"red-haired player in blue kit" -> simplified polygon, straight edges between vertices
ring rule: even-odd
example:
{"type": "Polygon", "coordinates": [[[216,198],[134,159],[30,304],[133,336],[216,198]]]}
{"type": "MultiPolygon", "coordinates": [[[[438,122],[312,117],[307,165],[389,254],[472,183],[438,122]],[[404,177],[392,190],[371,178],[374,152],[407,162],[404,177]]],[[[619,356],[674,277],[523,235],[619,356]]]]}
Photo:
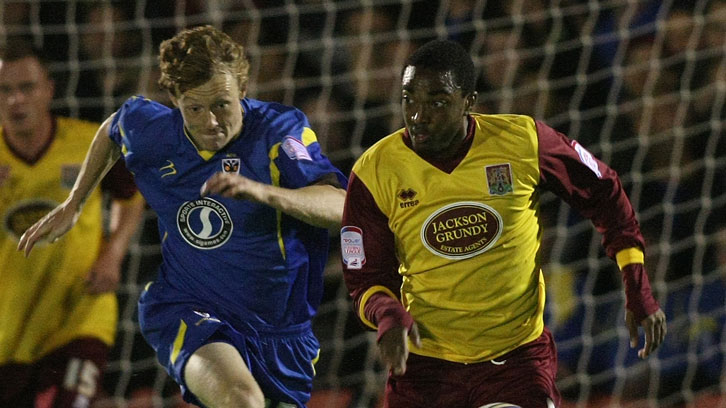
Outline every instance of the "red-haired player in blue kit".
{"type": "Polygon", "coordinates": [[[70,199],[42,222],[28,230],[20,246],[28,251],[40,237],[57,237],[72,221],[69,215],[75,212],[84,194],[116,159],[122,156],[145,199],[158,216],[163,259],[157,280],[148,286],[139,300],[139,320],[143,335],[157,353],[159,361],[182,388],[185,400],[209,407],[302,407],[309,400],[319,345],[310,325],[322,297],[322,275],[328,252],[328,230],[339,229],[347,179],[325,158],[304,114],[295,108],[246,98],[248,63],[242,47],[212,26],[185,30],[161,44],[161,85],[168,90],[177,110],[140,97],[131,98],[102,125],[89,153],[87,164],[70,199]]]}

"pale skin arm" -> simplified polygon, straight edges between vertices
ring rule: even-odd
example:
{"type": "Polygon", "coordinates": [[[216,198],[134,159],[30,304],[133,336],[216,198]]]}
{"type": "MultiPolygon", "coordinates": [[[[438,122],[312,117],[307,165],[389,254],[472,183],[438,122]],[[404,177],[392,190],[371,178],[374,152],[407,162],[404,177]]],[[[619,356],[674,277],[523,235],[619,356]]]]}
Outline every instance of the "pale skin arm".
{"type": "Polygon", "coordinates": [[[120,146],[116,145],[108,136],[111,122],[113,115],[104,121],[94,137],[78,177],[67,199],[37,222],[24,233],[19,241],[17,249],[24,252],[27,257],[36,243],[42,240],[53,242],[72,228],[78,218],[86,200],[101,180],[119,158],[121,154],[120,146]]]}
{"type": "Polygon", "coordinates": [[[322,182],[296,189],[291,189],[274,186],[254,181],[238,174],[220,173],[213,174],[202,187],[200,192],[202,196],[214,194],[226,197],[247,200],[268,205],[313,226],[324,228],[337,232],[341,227],[343,208],[346,193],[344,189],[322,182]]]}
{"type": "Polygon", "coordinates": [[[90,293],[94,294],[115,291],[120,281],[122,263],[130,242],[142,218],[145,206],[145,202],[138,192],[128,200],[112,200],[110,211],[110,234],[107,241],[102,244],[101,250],[86,278],[87,288],[90,293]]]}

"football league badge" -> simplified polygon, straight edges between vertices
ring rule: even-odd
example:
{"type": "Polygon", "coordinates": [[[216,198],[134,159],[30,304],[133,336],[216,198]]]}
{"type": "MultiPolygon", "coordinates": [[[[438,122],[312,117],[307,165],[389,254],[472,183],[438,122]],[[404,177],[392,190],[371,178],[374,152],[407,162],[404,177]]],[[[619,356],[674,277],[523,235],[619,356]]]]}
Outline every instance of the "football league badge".
{"type": "Polygon", "coordinates": [[[240,158],[225,158],[223,159],[222,160],[222,164],[223,172],[228,173],[234,173],[239,174],[240,164],[240,158]]]}
{"type": "Polygon", "coordinates": [[[291,160],[306,160],[311,161],[312,159],[304,144],[299,140],[289,135],[284,137],[281,143],[281,148],[291,160]]]}
{"type": "Polygon", "coordinates": [[[485,169],[489,193],[492,195],[505,195],[513,192],[513,181],[510,163],[486,166],[485,169]]]}

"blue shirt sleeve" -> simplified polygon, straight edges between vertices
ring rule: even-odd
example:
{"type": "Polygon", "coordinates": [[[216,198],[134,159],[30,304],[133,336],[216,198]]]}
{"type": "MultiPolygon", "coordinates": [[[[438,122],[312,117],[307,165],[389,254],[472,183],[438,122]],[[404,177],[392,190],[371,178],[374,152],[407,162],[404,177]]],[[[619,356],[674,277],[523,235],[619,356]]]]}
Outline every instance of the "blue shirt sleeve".
{"type": "Polygon", "coordinates": [[[275,163],[281,174],[281,186],[289,188],[298,188],[313,184],[329,174],[334,174],[343,189],[347,188],[347,178],[336,168],[332,164],[326,156],[322,153],[320,145],[314,132],[311,128],[305,115],[300,110],[294,110],[289,112],[285,119],[287,126],[280,126],[281,129],[287,129],[279,144],[275,163]]]}
{"type": "Polygon", "coordinates": [[[124,103],[118,110],[112,120],[109,137],[117,144],[128,149],[130,142],[138,138],[137,136],[143,134],[146,128],[155,124],[157,118],[167,115],[170,110],[168,107],[140,96],[133,96],[124,102],[124,103]]]}

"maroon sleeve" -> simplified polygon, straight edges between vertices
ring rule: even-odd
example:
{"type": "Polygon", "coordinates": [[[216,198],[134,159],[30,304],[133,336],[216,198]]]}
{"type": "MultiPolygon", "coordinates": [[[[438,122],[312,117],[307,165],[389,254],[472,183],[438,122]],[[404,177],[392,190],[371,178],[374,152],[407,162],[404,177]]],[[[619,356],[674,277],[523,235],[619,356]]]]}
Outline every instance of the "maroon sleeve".
{"type": "MultiPolygon", "coordinates": [[[[603,235],[602,242],[608,256],[615,260],[617,254],[620,250],[637,247],[644,251],[645,244],[632,206],[615,171],[592,155],[579,144],[537,120],[539,147],[540,185],[560,197],[583,216],[591,220],[595,227],[603,235]]],[[[626,299],[626,307],[633,312],[638,322],[659,309],[658,302],[653,298],[647,274],[642,264],[628,264],[621,269],[625,289],[626,299]]]]}
{"type": "Polygon", "coordinates": [[[556,194],[584,217],[590,219],[598,231],[603,235],[602,242],[608,256],[613,259],[618,251],[632,247],[644,248],[644,241],[633,209],[616,172],[611,168],[593,156],[579,144],[541,122],[536,121],[539,145],[540,186],[556,194]]]}
{"type": "Polygon", "coordinates": [[[658,302],[653,298],[647,274],[643,264],[634,263],[623,266],[622,273],[622,278],[624,283],[626,298],[626,308],[633,312],[636,322],[640,322],[645,318],[658,310],[659,306],[658,302]]]}
{"type": "Polygon", "coordinates": [[[401,277],[398,273],[399,263],[395,253],[395,242],[393,232],[389,229],[387,216],[380,210],[368,188],[355,174],[351,173],[349,180],[342,221],[343,228],[353,226],[362,230],[362,242],[365,261],[359,269],[351,269],[343,261],[343,274],[345,282],[354,303],[354,309],[359,318],[364,317],[373,324],[377,325],[379,338],[387,330],[393,327],[402,325],[411,328],[413,321],[398,299],[381,292],[372,295],[365,302],[363,312],[364,316],[360,316],[359,311],[364,294],[373,286],[383,286],[396,296],[400,296],[401,277]]]}
{"type": "Polygon", "coordinates": [[[131,198],[137,190],[132,174],[126,169],[124,161],[121,159],[116,161],[115,165],[111,168],[104,178],[101,183],[101,187],[104,191],[108,191],[113,199],[119,200],[123,200],[131,198]]]}

